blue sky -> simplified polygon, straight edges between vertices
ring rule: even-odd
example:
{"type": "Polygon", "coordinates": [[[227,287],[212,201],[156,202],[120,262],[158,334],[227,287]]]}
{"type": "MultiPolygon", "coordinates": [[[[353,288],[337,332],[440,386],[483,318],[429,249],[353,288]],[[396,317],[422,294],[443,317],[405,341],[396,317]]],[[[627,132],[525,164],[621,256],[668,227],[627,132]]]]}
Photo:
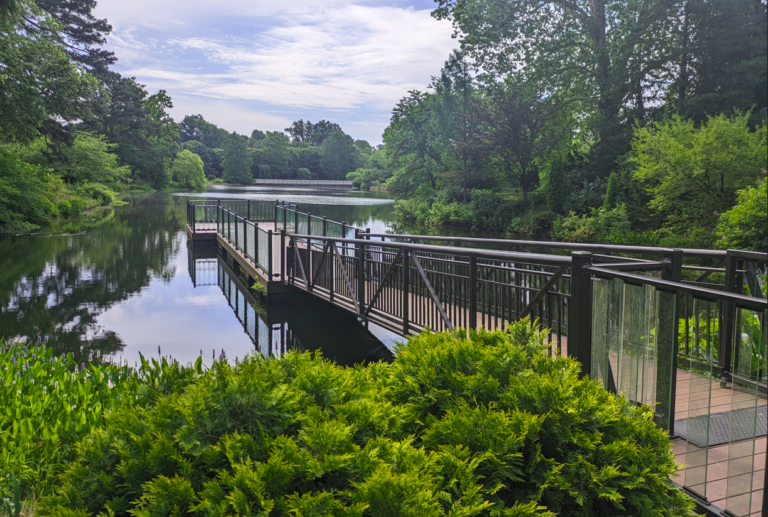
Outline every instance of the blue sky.
{"type": "Polygon", "coordinates": [[[250,1],[220,0],[216,2],[197,0],[99,0],[95,14],[108,19],[114,28],[106,46],[118,54],[117,72],[135,77],[152,92],[165,88],[174,100],[173,116],[178,122],[187,114],[201,114],[208,120],[231,131],[250,135],[251,129],[284,130],[294,119],[337,121],[350,136],[378,144],[387,125],[393,105],[411,89],[424,89],[456,45],[449,22],[438,22],[429,15],[435,4],[425,0],[402,3],[361,0],[353,3],[336,0],[250,1]]]}

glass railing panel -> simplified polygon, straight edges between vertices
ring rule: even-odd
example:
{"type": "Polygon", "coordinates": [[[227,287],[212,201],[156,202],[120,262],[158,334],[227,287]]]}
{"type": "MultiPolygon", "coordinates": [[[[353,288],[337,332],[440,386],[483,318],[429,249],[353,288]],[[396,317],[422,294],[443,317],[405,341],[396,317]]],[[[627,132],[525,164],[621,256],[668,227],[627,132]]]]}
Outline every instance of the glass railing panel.
{"type": "Polygon", "coordinates": [[[257,229],[258,249],[258,260],[257,262],[261,268],[265,270],[268,275],[271,271],[271,266],[269,258],[269,248],[268,233],[260,228],[257,229]]]}
{"type": "Polygon", "coordinates": [[[252,224],[245,224],[246,238],[246,250],[245,250],[247,257],[256,262],[256,227],[252,224]]]}
{"type": "Polygon", "coordinates": [[[683,440],[683,454],[677,457],[678,462],[686,465],[681,477],[685,486],[705,499],[710,496],[708,484],[710,429],[710,406],[713,399],[719,396],[719,381],[717,373],[717,304],[687,296],[681,305],[684,316],[680,323],[680,349],[687,353],[678,360],[676,391],[675,433],[683,440]]]}
{"type": "Polygon", "coordinates": [[[747,516],[760,511],[762,500],[762,477],[765,473],[763,460],[761,465],[756,459],[757,450],[765,451],[766,420],[768,416],[765,395],[760,393],[759,384],[763,377],[766,349],[765,312],[737,309],[732,354],[731,384],[711,409],[711,455],[728,456],[718,466],[717,478],[710,482],[710,500],[719,507],[738,516],[747,516]],[[724,495],[724,501],[717,500],[724,495]]]}

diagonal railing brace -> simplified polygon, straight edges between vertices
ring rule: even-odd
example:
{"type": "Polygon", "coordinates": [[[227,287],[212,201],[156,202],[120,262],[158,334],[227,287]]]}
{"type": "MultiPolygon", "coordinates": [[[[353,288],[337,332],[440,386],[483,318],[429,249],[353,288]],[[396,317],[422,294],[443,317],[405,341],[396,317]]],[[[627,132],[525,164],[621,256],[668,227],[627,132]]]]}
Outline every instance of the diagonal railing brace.
{"type": "Polygon", "coordinates": [[[453,330],[453,326],[450,320],[426,275],[426,274],[415,253],[410,256],[412,256],[414,264],[417,270],[422,278],[429,293],[444,321],[449,330],[453,330]]]}
{"type": "Polygon", "coordinates": [[[520,313],[517,319],[521,319],[528,315],[539,301],[544,297],[555,284],[560,277],[562,276],[566,269],[565,267],[560,267],[541,289],[534,297],[531,301],[520,313]]]}
{"type": "Polygon", "coordinates": [[[402,249],[400,249],[392,262],[389,266],[385,274],[379,282],[379,285],[366,310],[362,317],[367,317],[384,288],[385,284],[389,277],[395,269],[398,261],[402,255],[402,249]]]}

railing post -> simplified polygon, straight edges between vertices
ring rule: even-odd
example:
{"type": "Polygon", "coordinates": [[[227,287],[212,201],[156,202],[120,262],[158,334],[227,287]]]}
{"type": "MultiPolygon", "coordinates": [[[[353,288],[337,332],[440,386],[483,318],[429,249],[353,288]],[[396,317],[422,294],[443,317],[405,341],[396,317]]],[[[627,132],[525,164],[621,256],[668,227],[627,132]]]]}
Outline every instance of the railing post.
{"type": "MultiPolygon", "coordinates": [[[[722,301],[720,309],[721,315],[721,319],[719,327],[720,332],[719,363],[721,371],[721,385],[724,387],[731,377],[731,370],[733,350],[733,339],[734,335],[736,310],[734,304],[731,302],[722,301]]],[[[741,291],[743,280],[737,271],[739,262],[732,254],[732,250],[726,250],[725,269],[725,291],[732,293],[740,293],[741,291]]]]}
{"type": "Polygon", "coordinates": [[[271,229],[267,231],[268,237],[267,250],[267,254],[268,268],[267,266],[268,281],[272,281],[273,263],[273,232],[271,229]]]}
{"type": "Polygon", "coordinates": [[[298,206],[296,206],[294,210],[294,233],[298,233],[298,206]]]}
{"type": "Polygon", "coordinates": [[[247,200],[247,219],[250,220],[252,219],[251,214],[251,199],[247,200]]]}
{"type": "Polygon", "coordinates": [[[568,338],[567,345],[568,355],[575,357],[581,364],[581,378],[591,374],[591,353],[592,289],[591,274],[586,268],[592,264],[592,253],[583,251],[576,251],[571,253],[572,262],[571,267],[571,295],[569,307],[568,338]]]}
{"type": "Polygon", "coordinates": [[[237,219],[235,216],[235,249],[239,248],[238,247],[239,240],[238,237],[238,228],[237,219]]]}
{"type": "Polygon", "coordinates": [[[278,226],[277,221],[277,209],[279,202],[277,199],[274,205],[274,225],[276,231],[278,226]]]}
{"type": "Polygon", "coordinates": [[[469,257],[469,328],[473,329],[477,329],[477,257],[473,255],[469,257]]]}
{"type": "Polygon", "coordinates": [[[286,256],[285,235],[286,233],[284,228],[280,232],[280,262],[281,266],[280,271],[280,278],[284,283],[286,279],[285,274],[285,270],[286,266],[285,261],[286,256]]]}
{"type": "Polygon", "coordinates": [[[403,285],[403,297],[402,301],[403,319],[403,334],[406,338],[409,334],[410,308],[410,274],[409,276],[410,268],[410,250],[407,249],[403,249],[403,263],[402,267],[403,285]]]}
{"type": "Polygon", "coordinates": [[[341,224],[341,238],[346,239],[346,228],[347,224],[346,221],[342,221],[341,224]]]}
{"type": "Polygon", "coordinates": [[[254,245],[255,258],[255,262],[258,267],[259,263],[259,249],[258,251],[259,244],[259,240],[258,236],[260,231],[259,228],[258,223],[254,223],[255,247],[254,245]]]}
{"type": "MultiPolygon", "coordinates": [[[[313,283],[312,251],[311,248],[311,239],[307,238],[307,247],[308,251],[307,258],[307,263],[306,267],[308,268],[307,274],[308,276],[307,280],[309,284],[306,289],[309,290],[309,286],[313,283]]],[[[307,235],[312,235],[311,220],[312,217],[310,212],[307,212],[307,235]]]]}
{"type": "MultiPolygon", "coordinates": [[[[656,361],[657,378],[656,383],[656,405],[655,413],[657,424],[668,431],[670,436],[674,436],[674,423],[676,388],[677,361],[679,316],[679,307],[680,297],[678,293],[659,297],[656,344],[657,348],[656,361]]],[[[682,261],[683,253],[681,249],[668,249],[662,251],[662,260],[670,261],[670,267],[662,271],[661,279],[680,283],[682,275],[682,261]]]]}
{"type": "MultiPolygon", "coordinates": [[[[248,258],[247,233],[248,235],[247,228],[248,222],[244,220],[243,231],[243,251],[246,258],[248,258]]],[[[255,258],[254,256],[254,260],[255,264],[258,261],[256,256],[255,258]]]]}
{"type": "Polygon", "coordinates": [[[358,244],[358,255],[357,260],[358,280],[357,291],[359,311],[361,315],[364,313],[365,307],[365,245],[358,244]]]}
{"type": "Polygon", "coordinates": [[[323,216],[322,221],[322,234],[324,237],[327,236],[327,217],[325,216],[323,216]]]}

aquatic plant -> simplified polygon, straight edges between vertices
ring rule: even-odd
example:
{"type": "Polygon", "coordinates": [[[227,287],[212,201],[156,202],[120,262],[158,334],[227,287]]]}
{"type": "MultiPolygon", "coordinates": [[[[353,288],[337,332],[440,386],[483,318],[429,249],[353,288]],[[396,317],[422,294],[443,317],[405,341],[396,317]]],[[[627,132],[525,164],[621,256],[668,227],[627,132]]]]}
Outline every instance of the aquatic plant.
{"type": "Polygon", "coordinates": [[[158,396],[156,404],[115,410],[106,417],[106,427],[95,430],[81,443],[77,459],[60,478],[61,487],[36,508],[37,517],[102,515],[139,517],[251,515],[342,516],[612,516],[617,515],[690,516],[690,501],[668,481],[676,467],[665,432],[654,425],[652,408],[638,407],[601,389],[597,383],[579,378],[579,366],[575,360],[544,354],[541,335],[524,320],[508,332],[424,333],[399,348],[395,361],[343,369],[314,354],[290,352],[280,360],[252,354],[233,365],[220,361],[184,389],[158,396]]]}
{"type": "Polygon", "coordinates": [[[184,367],[165,359],[148,361],[142,357],[142,366],[135,370],[126,366],[77,364],[73,354],[57,354],[39,338],[34,346],[0,343],[0,515],[16,505],[13,494],[18,489],[23,500],[32,500],[51,491],[55,477],[75,455],[76,444],[92,431],[103,426],[105,414],[116,407],[152,404],[161,394],[179,391],[202,371],[202,360],[198,361],[195,368],[184,367]]]}

